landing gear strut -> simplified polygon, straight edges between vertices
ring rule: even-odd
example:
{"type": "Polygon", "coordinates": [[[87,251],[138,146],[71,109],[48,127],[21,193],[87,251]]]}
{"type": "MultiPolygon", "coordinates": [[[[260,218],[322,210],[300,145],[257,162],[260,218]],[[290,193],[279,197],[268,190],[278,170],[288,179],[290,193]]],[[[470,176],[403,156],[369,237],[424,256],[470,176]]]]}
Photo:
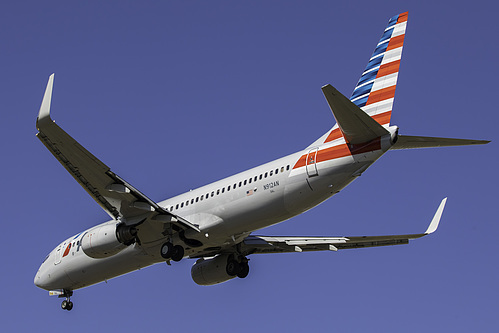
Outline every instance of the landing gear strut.
{"type": "Polygon", "coordinates": [[[161,250],[160,252],[162,257],[167,260],[171,259],[172,260],[177,262],[181,260],[183,258],[184,254],[184,248],[180,245],[174,245],[170,242],[166,242],[161,246],[161,250]]]}
{"type": "Polygon", "coordinates": [[[65,310],[69,311],[72,310],[73,306],[73,302],[71,302],[70,298],[73,294],[73,292],[71,291],[64,290],[64,293],[59,296],[60,297],[65,297],[66,299],[62,301],[61,306],[62,309],[65,310]]]}

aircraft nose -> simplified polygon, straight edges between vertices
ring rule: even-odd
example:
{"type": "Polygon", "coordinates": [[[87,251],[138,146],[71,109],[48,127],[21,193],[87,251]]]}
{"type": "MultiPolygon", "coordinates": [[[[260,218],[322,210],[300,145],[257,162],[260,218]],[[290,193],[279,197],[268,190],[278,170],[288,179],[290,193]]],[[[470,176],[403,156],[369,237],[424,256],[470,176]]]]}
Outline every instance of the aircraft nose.
{"type": "Polygon", "coordinates": [[[41,274],[39,269],[34,278],[34,282],[35,286],[36,286],[42,289],[46,289],[44,287],[46,284],[46,279],[44,279],[42,274],[41,274]]]}
{"type": "Polygon", "coordinates": [[[50,274],[51,272],[47,268],[45,264],[44,262],[39,268],[34,278],[34,285],[42,289],[49,290],[50,274]]]}

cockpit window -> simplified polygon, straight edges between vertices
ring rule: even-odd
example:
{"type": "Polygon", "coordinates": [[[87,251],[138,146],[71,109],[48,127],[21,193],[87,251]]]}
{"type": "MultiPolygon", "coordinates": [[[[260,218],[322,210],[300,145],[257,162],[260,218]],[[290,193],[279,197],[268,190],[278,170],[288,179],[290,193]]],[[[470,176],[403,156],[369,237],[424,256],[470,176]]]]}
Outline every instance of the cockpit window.
{"type": "Polygon", "coordinates": [[[42,263],[43,263],[49,258],[50,254],[48,254],[45,258],[42,263]]]}

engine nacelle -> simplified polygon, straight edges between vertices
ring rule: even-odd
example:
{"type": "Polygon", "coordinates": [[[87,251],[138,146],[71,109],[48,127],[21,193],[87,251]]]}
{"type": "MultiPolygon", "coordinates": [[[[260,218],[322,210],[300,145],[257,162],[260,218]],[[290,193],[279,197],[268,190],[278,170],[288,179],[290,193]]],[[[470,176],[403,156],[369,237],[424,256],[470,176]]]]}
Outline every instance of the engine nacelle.
{"type": "Polygon", "coordinates": [[[191,270],[191,274],[192,278],[196,284],[201,285],[212,285],[220,283],[227,281],[236,277],[237,276],[231,276],[227,274],[226,269],[229,255],[219,255],[211,259],[200,259],[192,266],[191,270]]]}
{"type": "Polygon", "coordinates": [[[105,258],[118,253],[128,246],[133,243],[132,238],[133,240],[137,232],[133,226],[129,226],[112,224],[106,224],[94,228],[90,230],[82,237],[81,244],[84,253],[90,257],[95,258],[105,258]]]}

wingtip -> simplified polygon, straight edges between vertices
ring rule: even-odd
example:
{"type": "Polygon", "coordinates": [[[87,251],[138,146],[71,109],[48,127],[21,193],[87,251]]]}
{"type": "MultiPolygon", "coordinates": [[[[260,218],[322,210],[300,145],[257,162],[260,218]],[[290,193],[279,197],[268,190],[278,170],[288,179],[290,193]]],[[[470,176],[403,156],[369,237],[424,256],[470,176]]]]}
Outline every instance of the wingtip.
{"type": "Polygon", "coordinates": [[[430,224],[425,233],[425,235],[431,234],[437,230],[442,214],[447,200],[447,197],[445,197],[441,202],[430,224]]]}
{"type": "Polygon", "coordinates": [[[50,115],[51,98],[52,96],[53,84],[55,73],[54,73],[49,76],[49,78],[44,95],[42,102],[37,119],[36,127],[37,126],[38,130],[41,124],[42,125],[47,122],[51,122],[50,115]]]}

